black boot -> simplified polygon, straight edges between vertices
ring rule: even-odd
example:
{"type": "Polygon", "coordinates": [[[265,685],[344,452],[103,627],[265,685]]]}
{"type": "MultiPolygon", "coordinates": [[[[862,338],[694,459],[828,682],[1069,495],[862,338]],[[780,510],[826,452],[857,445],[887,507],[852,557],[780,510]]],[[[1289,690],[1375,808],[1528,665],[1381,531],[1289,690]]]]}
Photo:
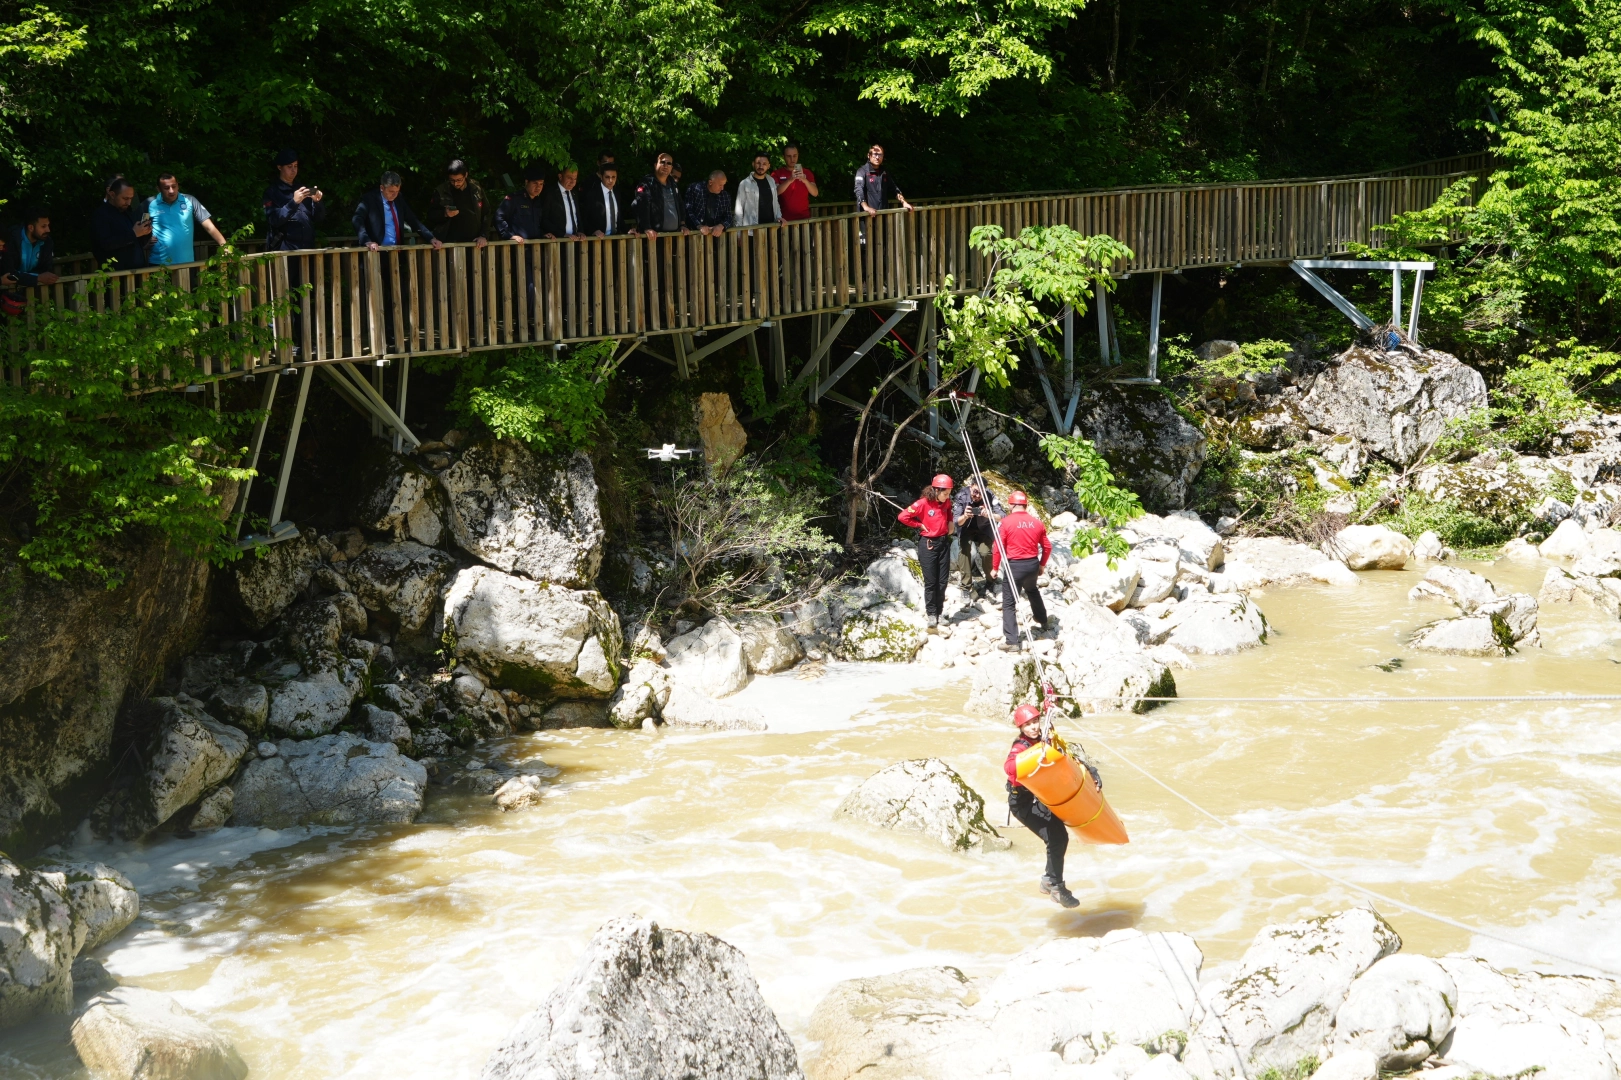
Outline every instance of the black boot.
{"type": "Polygon", "coordinates": [[[1067,909],[1072,909],[1079,906],[1079,900],[1069,891],[1064,883],[1060,881],[1054,884],[1049,891],[1051,898],[1061,906],[1067,909]]]}

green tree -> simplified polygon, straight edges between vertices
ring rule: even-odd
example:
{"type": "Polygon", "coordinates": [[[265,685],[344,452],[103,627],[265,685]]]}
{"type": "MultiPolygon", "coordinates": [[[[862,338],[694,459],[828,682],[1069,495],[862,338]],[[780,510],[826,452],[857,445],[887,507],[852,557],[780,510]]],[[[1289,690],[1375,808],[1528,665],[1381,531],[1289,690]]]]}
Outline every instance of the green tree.
{"type": "Polygon", "coordinates": [[[215,312],[244,293],[241,258],[229,253],[199,270],[187,289],[164,272],[153,276],[120,303],[99,309],[89,299],[108,285],[104,276],[92,278],[63,305],[36,304],[31,328],[15,328],[34,336],[23,386],[0,385],[0,502],[26,522],[27,537],[16,554],[28,569],[54,577],[83,572],[117,586],[119,573],[106,557],[108,543],[136,529],[156,530],[184,552],[221,564],[238,556],[221,500],[252,473],[238,465],[244,452],[237,438],[257,413],[218,411],[205,404],[205,394],[172,392],[205,381],[201,358],[210,356],[214,365],[232,365],[275,344],[269,321],[285,310],[285,301],[260,308],[267,321],[218,326],[215,312]]]}

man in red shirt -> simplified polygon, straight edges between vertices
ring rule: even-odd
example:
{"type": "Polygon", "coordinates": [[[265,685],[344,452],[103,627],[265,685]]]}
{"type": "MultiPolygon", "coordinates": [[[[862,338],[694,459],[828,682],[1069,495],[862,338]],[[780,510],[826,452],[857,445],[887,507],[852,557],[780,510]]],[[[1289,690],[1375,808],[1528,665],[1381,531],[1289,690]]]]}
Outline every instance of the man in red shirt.
{"type": "Polygon", "coordinates": [[[1052,547],[1041,519],[1028,512],[1028,498],[1023,491],[1015,491],[1007,499],[1010,509],[999,525],[1000,543],[993,552],[991,572],[994,577],[999,572],[1002,553],[1006,551],[1010,574],[1003,579],[1003,623],[1005,642],[999,647],[1004,651],[1020,651],[1015,588],[1029,599],[1036,620],[1044,631],[1048,627],[1048,616],[1036,582],[1051,555],[1052,547]]]}
{"type": "Polygon", "coordinates": [[[794,143],[789,143],[784,150],[785,166],[774,171],[771,175],[777,186],[782,218],[784,222],[810,219],[809,199],[819,194],[814,173],[799,164],[799,147],[794,143]]]}
{"type": "Polygon", "coordinates": [[[919,530],[918,555],[922,574],[929,633],[935,633],[943,609],[949,566],[953,525],[952,489],[955,483],[948,474],[939,474],[912,505],[901,511],[897,518],[904,525],[919,530]]]}

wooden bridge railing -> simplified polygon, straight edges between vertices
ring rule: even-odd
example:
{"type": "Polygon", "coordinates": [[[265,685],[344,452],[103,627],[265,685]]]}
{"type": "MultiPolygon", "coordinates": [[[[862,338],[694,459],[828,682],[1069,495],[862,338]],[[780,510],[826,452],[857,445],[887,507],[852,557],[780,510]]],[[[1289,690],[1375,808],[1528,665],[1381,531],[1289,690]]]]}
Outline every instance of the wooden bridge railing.
{"type": "MultiPolygon", "coordinates": [[[[919,206],[916,211],[826,216],[776,227],[730,230],[718,238],[691,234],[445,246],[412,245],[376,252],[347,247],[252,255],[245,262],[246,293],[220,314],[223,321],[256,318],[255,309],[306,284],[311,288],[278,323],[278,335],[290,341],[276,355],[253,358],[224,370],[204,361],[206,376],[232,376],[268,363],[338,362],[685,333],[931,297],[949,275],[958,291],[982,286],[985,262],[968,246],[973,227],[993,223],[1014,235],[1026,226],[1066,224],[1085,234],[1107,233],[1129,245],[1135,256],[1114,268],[1116,274],[1311,258],[1343,253],[1354,243],[1379,245],[1393,216],[1432,205],[1449,185],[1485,167],[1463,158],[1464,169],[1359,178],[1174,186],[1033,195],[919,206]]],[[[88,277],[69,278],[34,290],[33,301],[117,305],[160,269],[112,274],[93,295],[88,277]]],[[[13,326],[4,378],[20,384],[28,345],[25,325],[13,326]]],[[[186,284],[198,264],[169,269],[186,284]]]]}

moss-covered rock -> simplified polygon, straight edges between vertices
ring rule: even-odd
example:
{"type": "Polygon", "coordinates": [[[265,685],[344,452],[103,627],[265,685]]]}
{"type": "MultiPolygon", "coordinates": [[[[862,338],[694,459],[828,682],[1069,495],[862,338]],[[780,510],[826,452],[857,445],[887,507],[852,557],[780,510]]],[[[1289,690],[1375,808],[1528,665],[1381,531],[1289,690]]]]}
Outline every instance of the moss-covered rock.
{"type": "Polygon", "coordinates": [[[862,661],[911,662],[926,640],[926,631],[917,613],[900,603],[885,603],[850,615],[843,624],[840,637],[840,650],[845,659],[862,661]]]}

